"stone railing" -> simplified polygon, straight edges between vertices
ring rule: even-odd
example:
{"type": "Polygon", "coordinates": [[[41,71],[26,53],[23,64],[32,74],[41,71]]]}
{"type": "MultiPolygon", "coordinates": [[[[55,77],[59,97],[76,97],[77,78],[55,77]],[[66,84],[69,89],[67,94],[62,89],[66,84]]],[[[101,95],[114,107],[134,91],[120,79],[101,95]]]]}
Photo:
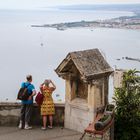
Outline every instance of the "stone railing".
{"type": "MultiPolygon", "coordinates": [[[[17,126],[19,122],[19,117],[21,104],[19,103],[2,102],[0,104],[0,126],[17,126]]],[[[54,124],[56,126],[64,126],[64,110],[65,106],[64,103],[55,103],[55,107],[54,124]]],[[[40,115],[40,108],[35,104],[34,104],[31,123],[33,124],[31,125],[41,125],[42,123],[42,119],[40,115]]]]}

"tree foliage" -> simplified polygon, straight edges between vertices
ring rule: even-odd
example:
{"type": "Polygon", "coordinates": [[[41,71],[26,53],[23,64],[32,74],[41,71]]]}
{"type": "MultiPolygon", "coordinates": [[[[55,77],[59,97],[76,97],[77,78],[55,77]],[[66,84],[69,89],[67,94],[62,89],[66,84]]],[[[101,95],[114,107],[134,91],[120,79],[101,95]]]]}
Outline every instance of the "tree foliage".
{"type": "Polygon", "coordinates": [[[122,87],[120,88],[116,88],[115,91],[114,100],[116,105],[115,116],[115,139],[118,140],[140,140],[140,78],[139,74],[140,72],[135,69],[134,70],[130,70],[126,72],[124,72],[122,84],[122,87]]]}

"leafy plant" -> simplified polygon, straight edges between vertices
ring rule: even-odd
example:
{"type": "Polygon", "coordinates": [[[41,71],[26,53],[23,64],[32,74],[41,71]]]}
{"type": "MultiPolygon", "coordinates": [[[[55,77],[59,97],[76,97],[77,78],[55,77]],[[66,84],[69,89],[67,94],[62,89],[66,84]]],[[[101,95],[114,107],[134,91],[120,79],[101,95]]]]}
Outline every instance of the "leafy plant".
{"type": "Polygon", "coordinates": [[[114,109],[114,105],[112,104],[108,104],[106,110],[107,111],[113,111],[114,109]]]}
{"type": "Polygon", "coordinates": [[[102,122],[103,122],[109,118],[109,115],[105,115],[100,119],[98,120],[102,122]]]}
{"type": "Polygon", "coordinates": [[[124,72],[122,84],[122,87],[120,88],[116,88],[115,91],[114,100],[116,105],[115,114],[115,139],[118,140],[140,140],[140,78],[139,74],[140,72],[135,69],[134,70],[130,70],[126,72],[124,72]]]}

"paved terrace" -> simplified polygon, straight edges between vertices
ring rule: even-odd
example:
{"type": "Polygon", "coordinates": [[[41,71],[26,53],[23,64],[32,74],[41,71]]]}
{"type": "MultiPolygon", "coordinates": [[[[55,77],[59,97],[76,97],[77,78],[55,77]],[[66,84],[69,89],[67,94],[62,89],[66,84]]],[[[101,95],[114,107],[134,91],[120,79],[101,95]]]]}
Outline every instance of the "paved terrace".
{"type": "Polygon", "coordinates": [[[52,128],[54,129],[41,130],[40,127],[34,127],[33,129],[29,130],[19,129],[16,127],[6,127],[0,126],[0,140],[79,140],[80,136],[81,138],[81,133],[71,130],[67,129],[65,129],[58,127],[52,128]]]}

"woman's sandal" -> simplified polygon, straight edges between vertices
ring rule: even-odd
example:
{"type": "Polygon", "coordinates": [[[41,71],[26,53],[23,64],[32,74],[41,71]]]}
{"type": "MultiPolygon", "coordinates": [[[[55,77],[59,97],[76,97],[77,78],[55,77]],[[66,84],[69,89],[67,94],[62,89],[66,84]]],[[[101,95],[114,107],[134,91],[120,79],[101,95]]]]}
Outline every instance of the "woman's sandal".
{"type": "Polygon", "coordinates": [[[49,125],[48,128],[50,129],[54,128],[53,127],[49,125]]]}

